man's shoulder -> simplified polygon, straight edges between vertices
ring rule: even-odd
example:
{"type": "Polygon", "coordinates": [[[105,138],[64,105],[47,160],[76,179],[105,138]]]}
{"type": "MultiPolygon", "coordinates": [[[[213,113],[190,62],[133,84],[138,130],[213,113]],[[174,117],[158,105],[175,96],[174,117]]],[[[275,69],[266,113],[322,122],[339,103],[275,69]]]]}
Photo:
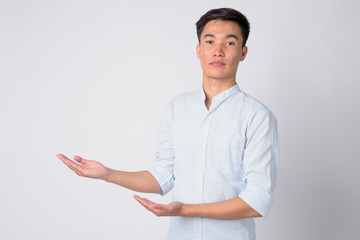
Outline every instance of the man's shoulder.
{"type": "Polygon", "coordinates": [[[267,106],[257,99],[241,90],[237,95],[238,101],[241,103],[241,107],[249,113],[256,114],[260,113],[261,114],[269,115],[273,115],[271,111],[267,106]]]}
{"type": "Polygon", "coordinates": [[[165,110],[168,114],[172,115],[176,113],[186,113],[193,107],[199,105],[196,103],[200,102],[200,96],[199,90],[194,90],[187,92],[181,93],[170,99],[166,105],[165,110]]]}
{"type": "Polygon", "coordinates": [[[172,105],[174,104],[189,103],[196,101],[198,101],[200,96],[199,91],[198,89],[192,91],[181,93],[172,98],[169,103],[172,105]]]}

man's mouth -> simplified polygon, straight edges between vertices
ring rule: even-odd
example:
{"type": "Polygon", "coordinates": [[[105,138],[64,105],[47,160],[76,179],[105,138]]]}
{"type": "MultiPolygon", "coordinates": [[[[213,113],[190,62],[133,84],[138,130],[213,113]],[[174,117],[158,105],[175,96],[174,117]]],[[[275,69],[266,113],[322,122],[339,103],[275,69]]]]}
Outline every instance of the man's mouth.
{"type": "Polygon", "coordinates": [[[223,66],[226,64],[224,62],[218,61],[214,61],[216,62],[211,62],[210,65],[215,66],[223,66]]]}

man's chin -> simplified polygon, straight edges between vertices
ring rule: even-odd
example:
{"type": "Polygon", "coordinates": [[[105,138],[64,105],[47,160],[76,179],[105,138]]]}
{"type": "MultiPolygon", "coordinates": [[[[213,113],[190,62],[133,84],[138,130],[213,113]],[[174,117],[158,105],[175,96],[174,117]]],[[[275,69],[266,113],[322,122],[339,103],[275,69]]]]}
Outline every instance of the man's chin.
{"type": "Polygon", "coordinates": [[[207,75],[203,75],[206,77],[204,79],[214,80],[221,81],[230,81],[234,79],[235,79],[235,75],[231,75],[217,74],[211,74],[207,75]]]}

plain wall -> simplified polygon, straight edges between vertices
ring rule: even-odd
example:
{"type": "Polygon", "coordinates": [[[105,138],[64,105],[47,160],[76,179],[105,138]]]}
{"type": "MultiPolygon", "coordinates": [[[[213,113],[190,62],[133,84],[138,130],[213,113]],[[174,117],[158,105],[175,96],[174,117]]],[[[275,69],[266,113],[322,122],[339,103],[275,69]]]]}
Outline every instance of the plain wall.
{"type": "MultiPolygon", "coordinates": [[[[359,95],[360,31],[360,4],[356,1],[290,1],[286,0],[264,1],[135,1],[0,1],[0,239],[166,239],[169,218],[158,218],[149,213],[132,198],[133,192],[101,181],[78,177],[54,156],[57,152],[72,156],[76,154],[88,159],[95,159],[112,168],[132,171],[150,168],[154,163],[156,139],[161,112],[168,101],[177,94],[201,88],[202,72],[195,51],[196,44],[195,23],[201,15],[212,8],[231,7],[240,10],[249,18],[251,25],[248,57],[240,64],[237,78],[240,88],[268,106],[278,119],[281,153],[280,172],[274,197],[275,203],[268,218],[256,220],[258,240],[358,239],[359,191],[359,145],[360,99],[359,95]]],[[[147,194],[139,194],[167,204],[171,199],[171,194],[164,197],[147,194]]]]}

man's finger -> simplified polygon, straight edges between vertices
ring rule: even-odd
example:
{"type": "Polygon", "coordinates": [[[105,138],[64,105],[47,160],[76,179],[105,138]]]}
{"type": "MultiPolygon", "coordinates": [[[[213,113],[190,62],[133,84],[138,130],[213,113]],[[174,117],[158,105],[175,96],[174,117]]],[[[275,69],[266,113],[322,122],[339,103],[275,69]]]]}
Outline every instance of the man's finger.
{"type": "Polygon", "coordinates": [[[70,162],[72,163],[66,165],[78,175],[81,176],[83,176],[83,172],[81,168],[81,166],[79,166],[75,163],[70,162]]]}
{"type": "Polygon", "coordinates": [[[160,204],[156,204],[158,205],[154,208],[168,213],[170,213],[173,209],[173,207],[169,205],[160,204]]]}
{"type": "Polygon", "coordinates": [[[141,199],[149,205],[153,207],[155,207],[159,204],[153,202],[146,198],[143,198],[141,199]]]}
{"type": "Polygon", "coordinates": [[[157,216],[169,216],[169,213],[166,211],[161,210],[163,209],[158,209],[159,204],[157,204],[145,198],[142,198],[136,195],[134,195],[134,198],[144,207],[149,211],[153,213],[157,216]]]}
{"type": "Polygon", "coordinates": [[[138,201],[141,199],[138,195],[133,195],[134,198],[138,201]]]}
{"type": "Polygon", "coordinates": [[[142,198],[136,195],[134,195],[134,197],[139,203],[145,207],[150,206],[149,200],[148,200],[144,198],[142,198]]]}
{"type": "Polygon", "coordinates": [[[56,155],[59,159],[65,163],[67,160],[71,160],[65,156],[66,155],[60,154],[56,154],[56,155]]]}
{"type": "Polygon", "coordinates": [[[154,209],[152,212],[157,216],[159,217],[164,216],[169,216],[171,215],[167,212],[160,210],[154,209]]]}
{"type": "Polygon", "coordinates": [[[145,201],[144,199],[139,197],[135,195],[134,198],[144,207],[148,210],[151,211],[153,211],[153,209],[150,204],[145,201]]]}
{"type": "Polygon", "coordinates": [[[142,198],[136,195],[134,195],[134,198],[143,206],[148,209],[148,210],[153,212],[154,209],[156,209],[157,204],[145,198],[142,198]]]}
{"type": "Polygon", "coordinates": [[[78,162],[82,164],[83,164],[87,161],[81,157],[77,155],[74,155],[73,159],[78,162]]]}
{"type": "Polygon", "coordinates": [[[65,156],[66,155],[60,154],[55,155],[68,167],[76,173],[77,175],[82,176],[82,167],[65,156]]]}
{"type": "Polygon", "coordinates": [[[70,160],[67,160],[65,164],[72,170],[76,172],[78,175],[82,175],[83,169],[82,171],[82,166],[81,166],[74,162],[70,160]]]}

